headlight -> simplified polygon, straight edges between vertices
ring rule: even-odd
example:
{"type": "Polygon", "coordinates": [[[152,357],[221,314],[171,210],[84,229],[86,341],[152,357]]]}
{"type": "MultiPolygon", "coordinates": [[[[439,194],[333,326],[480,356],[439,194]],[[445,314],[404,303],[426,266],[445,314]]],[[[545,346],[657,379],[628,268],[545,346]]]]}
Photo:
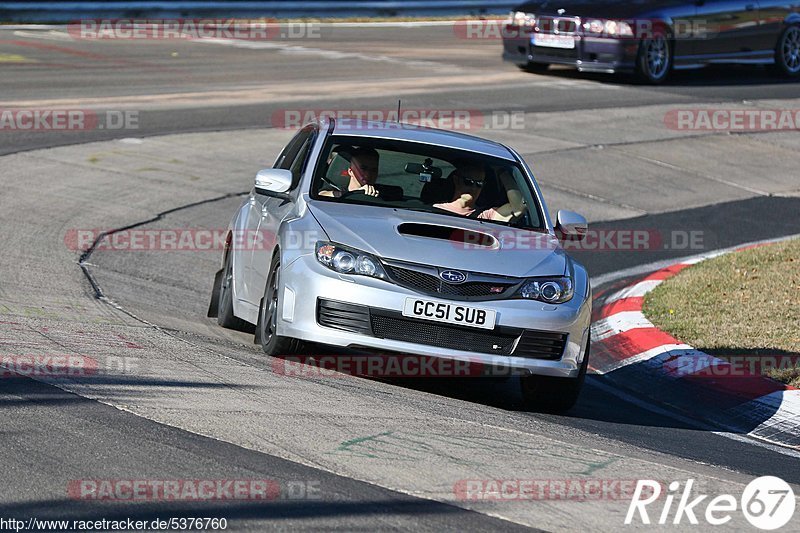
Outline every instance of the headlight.
{"type": "Polygon", "coordinates": [[[533,278],[526,281],[518,291],[517,296],[524,299],[531,299],[553,304],[565,303],[571,299],[574,293],[574,288],[572,279],[568,277],[557,277],[553,278],[533,278]]]}
{"type": "Polygon", "coordinates": [[[598,34],[604,32],[604,22],[597,19],[586,21],[583,25],[583,27],[586,32],[598,34]]]}
{"type": "Polygon", "coordinates": [[[510,17],[509,24],[516,26],[523,27],[528,27],[532,28],[535,24],[535,15],[524,12],[519,11],[510,13],[510,17]]]}
{"type": "Polygon", "coordinates": [[[606,33],[612,36],[630,37],[634,35],[631,27],[628,23],[621,21],[616,21],[610,20],[606,22],[605,27],[606,33]]]}
{"type": "Polygon", "coordinates": [[[319,262],[330,269],[343,274],[361,275],[383,279],[386,277],[384,270],[379,261],[374,256],[360,251],[321,241],[316,244],[316,257],[319,262]]]}
{"type": "Polygon", "coordinates": [[[594,19],[589,19],[583,25],[584,31],[593,34],[603,34],[610,37],[633,37],[633,31],[629,23],[621,21],[594,19]]]}

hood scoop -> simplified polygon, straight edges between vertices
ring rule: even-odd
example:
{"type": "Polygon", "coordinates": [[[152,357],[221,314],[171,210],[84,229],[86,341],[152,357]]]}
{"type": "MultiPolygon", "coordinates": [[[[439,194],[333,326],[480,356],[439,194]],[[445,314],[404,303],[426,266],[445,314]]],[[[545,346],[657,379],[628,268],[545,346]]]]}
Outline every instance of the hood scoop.
{"type": "Polygon", "coordinates": [[[404,223],[397,226],[398,233],[404,235],[442,240],[466,245],[477,248],[489,248],[487,249],[499,248],[499,243],[495,237],[489,234],[460,228],[418,223],[404,223]]]}

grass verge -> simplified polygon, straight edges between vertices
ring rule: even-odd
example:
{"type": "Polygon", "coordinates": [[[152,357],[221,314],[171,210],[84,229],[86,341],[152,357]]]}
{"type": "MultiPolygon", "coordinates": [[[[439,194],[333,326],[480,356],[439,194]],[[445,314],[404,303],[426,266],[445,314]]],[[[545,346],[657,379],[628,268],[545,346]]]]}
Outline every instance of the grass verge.
{"type": "Polygon", "coordinates": [[[740,368],[754,370],[796,387],[800,387],[800,240],[792,240],[716,257],[690,267],[660,285],[645,297],[644,313],[653,324],[681,341],[707,353],[729,361],[740,368]]]}

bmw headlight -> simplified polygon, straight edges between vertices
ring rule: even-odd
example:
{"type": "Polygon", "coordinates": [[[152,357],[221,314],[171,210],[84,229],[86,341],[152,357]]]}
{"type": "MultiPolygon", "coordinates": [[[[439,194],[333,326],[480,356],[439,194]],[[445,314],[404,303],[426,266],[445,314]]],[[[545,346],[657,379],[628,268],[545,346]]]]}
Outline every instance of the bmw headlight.
{"type": "Polygon", "coordinates": [[[317,261],[334,271],[344,274],[357,275],[361,275],[383,279],[386,277],[385,271],[378,260],[374,256],[351,248],[347,248],[328,242],[319,241],[316,245],[316,257],[317,261]]]}
{"type": "Polygon", "coordinates": [[[583,27],[585,32],[591,34],[601,34],[610,37],[633,37],[633,30],[630,24],[623,21],[596,19],[591,19],[584,22],[583,27]]]}
{"type": "Polygon", "coordinates": [[[510,18],[508,24],[519,27],[525,27],[532,28],[535,24],[535,15],[524,12],[518,11],[510,13],[510,18]]]}
{"type": "Polygon", "coordinates": [[[618,21],[608,20],[605,25],[605,29],[608,34],[615,37],[633,37],[633,31],[629,23],[622,21],[618,21]]]}
{"type": "Polygon", "coordinates": [[[517,292],[517,296],[524,299],[530,299],[552,304],[558,304],[567,302],[573,297],[574,291],[574,286],[572,278],[568,277],[554,277],[552,278],[532,278],[526,281],[517,292]]]}
{"type": "Polygon", "coordinates": [[[603,33],[604,29],[604,21],[597,19],[592,19],[584,22],[583,26],[584,30],[588,33],[598,34],[603,33]]]}

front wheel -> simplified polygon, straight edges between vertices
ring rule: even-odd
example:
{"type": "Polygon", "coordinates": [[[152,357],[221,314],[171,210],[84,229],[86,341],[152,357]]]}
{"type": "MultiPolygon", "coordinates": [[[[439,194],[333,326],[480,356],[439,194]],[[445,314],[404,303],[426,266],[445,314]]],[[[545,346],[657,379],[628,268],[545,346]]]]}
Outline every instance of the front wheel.
{"type": "Polygon", "coordinates": [[[643,39],[640,45],[636,65],[636,75],[640,80],[650,84],[659,84],[664,82],[669,76],[672,66],[671,48],[669,40],[665,33],[654,33],[652,37],[643,39]]]}
{"type": "Polygon", "coordinates": [[[790,77],[797,77],[800,73],[800,25],[795,24],[790,26],[782,33],[780,38],[776,47],[776,66],[779,72],[784,75],[790,77]]]}
{"type": "Polygon", "coordinates": [[[258,338],[261,343],[264,353],[271,356],[290,355],[299,351],[302,345],[301,341],[287,337],[277,336],[277,323],[280,306],[279,296],[280,278],[280,259],[275,256],[268,278],[261,304],[257,329],[258,338]]]}
{"type": "Polygon", "coordinates": [[[578,400],[585,378],[588,366],[591,339],[587,338],[587,343],[583,360],[580,367],[578,376],[574,378],[567,378],[533,375],[520,377],[521,391],[525,409],[555,413],[562,413],[572,408],[578,400]]]}

